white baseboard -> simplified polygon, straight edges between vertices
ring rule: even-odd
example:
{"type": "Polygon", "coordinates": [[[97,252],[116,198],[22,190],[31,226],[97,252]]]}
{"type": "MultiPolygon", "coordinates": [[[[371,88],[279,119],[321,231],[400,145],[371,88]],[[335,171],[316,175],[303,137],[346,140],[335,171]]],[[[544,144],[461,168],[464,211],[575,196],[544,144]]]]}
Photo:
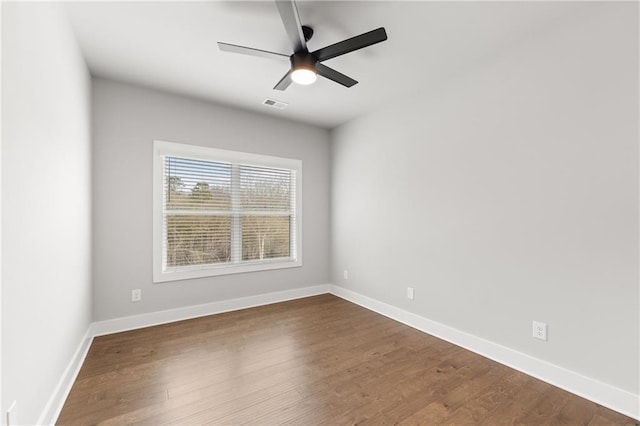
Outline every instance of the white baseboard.
{"type": "Polygon", "coordinates": [[[90,327],[89,327],[57,384],[52,395],[46,405],[38,421],[37,425],[51,425],[55,424],[73,384],[83,364],[92,342],[93,337],[90,333],[90,327]]]}
{"type": "Polygon", "coordinates": [[[330,293],[419,330],[457,345],[558,387],[589,400],[633,418],[640,420],[640,396],[539,359],[456,329],[360,294],[335,285],[330,285],[330,293]]]}
{"type": "Polygon", "coordinates": [[[243,309],[323,294],[329,293],[329,284],[276,292],[227,300],[144,314],[96,322],[91,325],[90,332],[92,336],[98,336],[163,324],[210,315],[243,309]]]}

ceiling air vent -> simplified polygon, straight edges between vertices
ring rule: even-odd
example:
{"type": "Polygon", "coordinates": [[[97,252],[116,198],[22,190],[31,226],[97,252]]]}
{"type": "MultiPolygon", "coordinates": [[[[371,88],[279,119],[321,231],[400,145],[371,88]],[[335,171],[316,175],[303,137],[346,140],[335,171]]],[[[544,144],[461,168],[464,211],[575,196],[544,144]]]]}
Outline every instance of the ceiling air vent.
{"type": "Polygon", "coordinates": [[[263,102],[264,105],[275,108],[280,109],[284,109],[288,104],[284,102],[272,99],[266,98],[263,102]]]}

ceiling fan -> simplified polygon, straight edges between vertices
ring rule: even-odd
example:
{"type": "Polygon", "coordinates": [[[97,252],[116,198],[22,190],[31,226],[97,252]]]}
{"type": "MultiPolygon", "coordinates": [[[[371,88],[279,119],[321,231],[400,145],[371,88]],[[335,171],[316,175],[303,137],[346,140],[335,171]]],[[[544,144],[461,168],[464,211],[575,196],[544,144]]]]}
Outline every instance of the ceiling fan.
{"type": "Polygon", "coordinates": [[[293,82],[304,85],[313,83],[319,75],[338,83],[346,87],[351,87],[359,82],[321,63],[322,62],[365,47],[387,40],[387,34],[383,27],[356,36],[309,53],[306,43],[313,35],[313,28],[301,25],[295,0],[276,0],[277,7],[293,50],[293,54],[289,55],[226,43],[218,42],[219,50],[275,59],[290,58],[291,68],[274,87],[274,89],[283,91],[293,82]]]}

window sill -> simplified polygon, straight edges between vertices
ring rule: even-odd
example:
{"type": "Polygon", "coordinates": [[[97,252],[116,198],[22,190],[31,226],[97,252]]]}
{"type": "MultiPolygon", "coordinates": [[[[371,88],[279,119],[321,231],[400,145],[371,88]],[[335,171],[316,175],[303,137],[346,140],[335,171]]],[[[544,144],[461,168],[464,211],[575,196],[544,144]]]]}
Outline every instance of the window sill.
{"type": "Polygon", "coordinates": [[[167,272],[154,272],[153,282],[157,283],[216,276],[243,273],[264,271],[298,267],[302,266],[301,260],[290,260],[284,261],[280,260],[271,262],[247,263],[232,265],[222,265],[218,266],[204,265],[200,267],[196,267],[182,268],[167,272]]]}

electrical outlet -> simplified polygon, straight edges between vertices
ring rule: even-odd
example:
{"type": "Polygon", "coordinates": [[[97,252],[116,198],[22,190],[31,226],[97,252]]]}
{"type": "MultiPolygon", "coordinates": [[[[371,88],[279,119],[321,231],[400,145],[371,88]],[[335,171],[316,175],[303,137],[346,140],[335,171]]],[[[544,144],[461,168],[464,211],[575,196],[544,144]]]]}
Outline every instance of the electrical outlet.
{"type": "Polygon", "coordinates": [[[547,341],[547,324],[541,322],[535,321],[533,321],[533,337],[540,340],[547,341]]]}
{"type": "Polygon", "coordinates": [[[343,276],[344,280],[348,280],[348,270],[344,270],[343,272],[343,276]]]}
{"type": "Polygon", "coordinates": [[[133,289],[131,292],[131,301],[133,302],[137,302],[141,301],[141,289],[133,289]]]}
{"type": "Polygon", "coordinates": [[[410,287],[408,287],[407,290],[407,298],[411,300],[414,300],[414,288],[410,287]]]}
{"type": "Polygon", "coordinates": [[[17,413],[17,401],[13,401],[11,405],[9,407],[6,412],[6,425],[9,426],[17,425],[18,424],[17,413]]]}

